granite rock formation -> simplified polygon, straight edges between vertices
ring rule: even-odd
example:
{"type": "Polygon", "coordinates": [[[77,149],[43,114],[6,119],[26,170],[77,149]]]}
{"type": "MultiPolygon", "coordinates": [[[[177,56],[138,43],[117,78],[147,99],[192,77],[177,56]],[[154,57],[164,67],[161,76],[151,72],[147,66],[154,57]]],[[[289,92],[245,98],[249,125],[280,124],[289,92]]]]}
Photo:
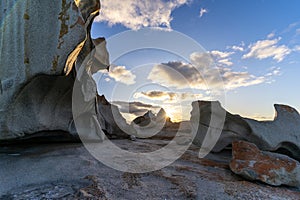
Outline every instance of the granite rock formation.
{"type": "Polygon", "coordinates": [[[226,111],[219,102],[197,101],[199,102],[193,102],[193,107],[191,121],[195,138],[193,143],[201,147],[204,139],[207,134],[211,134],[210,137],[220,137],[213,149],[214,152],[219,152],[231,145],[231,142],[241,140],[248,141],[257,145],[259,149],[266,151],[281,151],[289,155],[298,160],[300,160],[300,115],[294,108],[284,105],[275,104],[276,115],[274,121],[257,121],[252,119],[244,118],[238,115],[234,115],[226,111]],[[208,130],[217,132],[216,136],[212,134],[208,130]],[[215,106],[212,112],[212,105],[215,106]],[[217,135],[220,131],[221,135],[217,135]],[[225,123],[218,123],[222,121],[225,123]]]}
{"type": "Polygon", "coordinates": [[[135,118],[131,124],[136,131],[136,137],[141,138],[149,138],[159,133],[165,127],[166,123],[166,114],[163,108],[161,108],[157,115],[153,114],[151,110],[147,112],[142,116],[135,118]]]}
{"type": "Polygon", "coordinates": [[[232,143],[233,153],[233,158],[230,164],[230,167],[233,172],[246,178],[250,180],[258,180],[271,185],[276,186],[284,185],[296,187],[300,187],[300,163],[293,159],[287,156],[280,154],[262,151],[259,150],[255,144],[250,143],[243,141],[237,141],[232,143]]]}
{"type": "Polygon", "coordinates": [[[100,96],[98,94],[97,98],[99,115],[100,119],[99,119],[101,127],[106,134],[109,138],[127,138],[131,135],[135,135],[135,131],[132,126],[129,125],[123,117],[120,112],[118,107],[109,103],[106,99],[104,95],[100,96]]]}
{"type": "Polygon", "coordinates": [[[150,111],[146,112],[143,116],[140,116],[136,118],[133,120],[133,124],[137,125],[141,127],[148,126],[151,122],[155,120],[156,117],[155,116],[152,111],[150,111]]]}
{"type": "MultiPolygon", "coordinates": [[[[91,25],[94,18],[98,15],[100,7],[99,1],[95,0],[91,1],[69,0],[41,1],[29,0],[4,0],[0,2],[0,47],[0,140],[4,140],[18,138],[45,131],[60,131],[75,134],[76,130],[72,126],[72,93],[73,85],[75,80],[73,75],[78,71],[84,56],[91,52],[95,45],[92,45],[89,34],[91,25]],[[67,74],[73,71],[69,76],[63,76],[63,70],[67,74]],[[77,68],[73,70],[75,63],[77,68]]],[[[93,53],[94,63],[101,68],[107,68],[108,53],[105,50],[105,42],[103,38],[100,39],[91,41],[98,45],[102,40],[103,44],[99,45],[100,53],[93,53]]],[[[94,64],[89,71],[93,72],[98,71],[94,64]]]]}

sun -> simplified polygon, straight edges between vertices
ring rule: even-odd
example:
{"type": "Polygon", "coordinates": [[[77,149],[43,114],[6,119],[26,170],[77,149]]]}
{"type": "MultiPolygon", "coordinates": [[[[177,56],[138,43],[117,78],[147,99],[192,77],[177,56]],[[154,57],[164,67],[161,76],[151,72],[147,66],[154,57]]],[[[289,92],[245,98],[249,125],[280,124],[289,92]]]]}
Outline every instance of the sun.
{"type": "Polygon", "coordinates": [[[182,117],[181,112],[177,109],[173,107],[169,106],[164,106],[166,107],[163,107],[166,113],[165,117],[166,119],[170,118],[172,122],[178,122],[182,121],[182,117]]]}

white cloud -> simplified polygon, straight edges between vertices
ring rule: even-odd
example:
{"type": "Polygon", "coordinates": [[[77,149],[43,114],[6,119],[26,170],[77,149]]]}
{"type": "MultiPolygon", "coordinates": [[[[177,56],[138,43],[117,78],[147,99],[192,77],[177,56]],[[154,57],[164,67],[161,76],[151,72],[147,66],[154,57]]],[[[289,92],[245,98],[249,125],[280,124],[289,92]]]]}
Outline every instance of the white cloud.
{"type": "Polygon", "coordinates": [[[147,92],[138,92],[134,94],[134,98],[144,98],[152,100],[162,101],[165,103],[171,103],[187,101],[192,101],[201,99],[204,96],[201,94],[195,94],[187,92],[181,93],[183,92],[176,92],[158,91],[151,91],[147,92]]]}
{"type": "Polygon", "coordinates": [[[270,68],[268,69],[269,73],[265,76],[277,76],[281,75],[281,68],[279,67],[274,67],[276,66],[270,68]]]}
{"type": "Polygon", "coordinates": [[[281,68],[279,67],[273,66],[275,67],[272,67],[267,70],[270,72],[265,75],[266,79],[266,81],[265,82],[269,84],[270,84],[275,82],[275,78],[274,80],[273,77],[282,75],[281,68]]]}
{"type": "Polygon", "coordinates": [[[234,64],[231,61],[231,60],[230,56],[235,53],[233,52],[223,52],[214,50],[210,52],[211,56],[214,58],[217,63],[221,65],[225,65],[230,66],[234,64]]]}
{"type": "Polygon", "coordinates": [[[281,73],[280,68],[276,68],[278,69],[274,69],[272,72],[273,75],[277,75],[275,76],[281,75],[281,73]]]}
{"type": "Polygon", "coordinates": [[[244,59],[249,58],[256,58],[261,60],[264,59],[268,58],[272,58],[278,62],[284,61],[283,60],[284,58],[291,53],[291,51],[287,46],[283,45],[278,45],[278,42],[282,39],[281,38],[270,40],[262,40],[250,45],[249,47],[251,51],[243,56],[244,59]]]}
{"type": "Polygon", "coordinates": [[[96,18],[96,21],[101,21],[108,22],[109,25],[121,24],[128,28],[136,30],[142,27],[158,27],[171,28],[170,24],[172,20],[172,16],[171,15],[173,10],[185,4],[189,3],[190,0],[172,0],[168,1],[162,0],[153,0],[149,1],[139,0],[131,1],[133,0],[124,0],[120,1],[110,0],[101,0],[101,15],[96,18]]]}
{"type": "Polygon", "coordinates": [[[245,43],[242,41],[239,45],[227,46],[226,49],[231,49],[236,52],[238,51],[243,52],[245,50],[244,46],[245,48],[245,43]]]}
{"type": "Polygon", "coordinates": [[[208,10],[204,8],[201,8],[199,16],[200,16],[200,19],[204,14],[208,13],[208,10]]]}
{"type": "Polygon", "coordinates": [[[294,51],[300,52],[300,45],[298,45],[294,47],[293,50],[294,51]]]}
{"type": "MultiPolygon", "coordinates": [[[[229,90],[236,89],[236,88],[259,84],[266,81],[267,77],[263,76],[258,77],[247,72],[236,72],[229,68],[223,67],[216,67],[214,66],[212,57],[207,53],[193,53],[190,58],[192,64],[185,63],[179,62],[172,62],[155,65],[147,78],[154,82],[162,85],[167,87],[181,89],[188,88],[205,90],[205,91],[213,89],[222,90],[222,89],[229,90]],[[197,69],[194,67],[197,66],[197,69]]],[[[219,55],[225,55],[224,53],[219,55]]]]}
{"type": "Polygon", "coordinates": [[[110,70],[109,72],[105,72],[107,73],[109,77],[113,78],[115,81],[123,83],[127,85],[130,85],[135,84],[136,75],[132,74],[131,71],[127,70],[125,66],[112,66],[111,64],[110,70]]]}
{"type": "Polygon", "coordinates": [[[246,87],[248,86],[260,84],[266,81],[266,78],[263,76],[258,77],[250,74],[247,72],[235,72],[231,70],[227,69],[225,69],[222,73],[222,77],[224,81],[224,86],[226,90],[232,90],[241,87],[246,87]]]}
{"type": "Polygon", "coordinates": [[[296,22],[291,24],[281,33],[287,33],[295,29],[300,23],[300,22],[296,22]]]}
{"type": "Polygon", "coordinates": [[[218,63],[222,65],[232,66],[233,65],[233,61],[232,63],[229,58],[225,58],[227,59],[218,60],[218,63]]]}
{"type": "Polygon", "coordinates": [[[272,39],[275,35],[274,33],[270,33],[267,37],[268,39],[272,39]]]}
{"type": "Polygon", "coordinates": [[[239,51],[243,52],[244,50],[245,49],[241,46],[235,46],[235,45],[230,48],[235,51],[239,51]]]}
{"type": "Polygon", "coordinates": [[[223,52],[215,50],[210,52],[212,56],[218,57],[224,59],[222,58],[226,58],[235,53],[233,52],[223,52]]]}

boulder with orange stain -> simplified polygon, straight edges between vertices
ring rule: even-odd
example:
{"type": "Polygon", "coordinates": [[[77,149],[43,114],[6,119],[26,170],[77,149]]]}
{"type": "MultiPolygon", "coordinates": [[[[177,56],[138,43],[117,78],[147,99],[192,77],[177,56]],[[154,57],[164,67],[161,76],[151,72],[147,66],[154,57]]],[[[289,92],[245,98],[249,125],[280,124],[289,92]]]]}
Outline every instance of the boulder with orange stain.
{"type": "Polygon", "coordinates": [[[237,141],[232,143],[233,158],[230,164],[230,169],[236,174],[240,175],[249,180],[259,181],[275,186],[286,185],[300,188],[300,163],[293,159],[287,156],[275,153],[260,151],[255,144],[243,141],[237,141]]]}

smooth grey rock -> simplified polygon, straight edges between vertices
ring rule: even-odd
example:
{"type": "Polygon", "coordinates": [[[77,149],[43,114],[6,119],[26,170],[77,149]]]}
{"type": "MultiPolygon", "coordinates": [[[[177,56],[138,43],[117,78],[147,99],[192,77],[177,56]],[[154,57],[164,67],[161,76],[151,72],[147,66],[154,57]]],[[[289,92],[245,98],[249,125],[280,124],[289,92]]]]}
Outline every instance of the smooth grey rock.
{"type": "Polygon", "coordinates": [[[219,102],[215,101],[212,102],[208,101],[198,101],[192,103],[191,119],[190,119],[192,130],[193,139],[193,143],[198,146],[201,147],[201,151],[198,156],[205,156],[208,152],[213,151],[218,151],[220,137],[222,137],[222,129],[224,126],[226,116],[226,112],[221,106],[219,102]]]}
{"type": "Polygon", "coordinates": [[[285,105],[276,104],[274,105],[276,114],[273,121],[258,121],[251,119],[244,118],[251,130],[251,135],[253,135],[257,138],[256,143],[261,150],[274,151],[280,149],[287,150],[292,156],[298,160],[300,160],[300,116],[297,110],[289,106],[285,105]]]}
{"type": "Polygon", "coordinates": [[[32,134],[45,130],[59,130],[69,132],[69,126],[72,119],[72,108],[70,102],[72,101],[71,97],[72,97],[73,78],[71,77],[40,75],[30,81],[17,96],[9,108],[9,112],[7,115],[7,127],[9,131],[9,135],[2,134],[2,138],[11,138],[22,137],[26,134],[32,134]]]}
{"type": "Polygon", "coordinates": [[[238,115],[234,115],[226,111],[219,102],[213,102],[200,101],[196,102],[193,102],[193,107],[191,120],[192,126],[196,135],[193,143],[198,146],[202,146],[204,137],[205,137],[209,129],[221,131],[218,141],[212,151],[217,152],[221,151],[230,145],[233,141],[242,140],[248,141],[257,145],[261,150],[268,151],[275,151],[280,150],[287,151],[294,158],[300,161],[300,115],[294,108],[284,105],[275,104],[276,115],[274,121],[257,121],[252,119],[244,118],[238,115]],[[213,123],[212,118],[217,119],[221,116],[224,116],[224,124],[213,123]],[[211,106],[212,102],[216,107],[215,112],[211,112],[211,106]],[[225,111],[226,115],[222,115],[225,111]]]}

